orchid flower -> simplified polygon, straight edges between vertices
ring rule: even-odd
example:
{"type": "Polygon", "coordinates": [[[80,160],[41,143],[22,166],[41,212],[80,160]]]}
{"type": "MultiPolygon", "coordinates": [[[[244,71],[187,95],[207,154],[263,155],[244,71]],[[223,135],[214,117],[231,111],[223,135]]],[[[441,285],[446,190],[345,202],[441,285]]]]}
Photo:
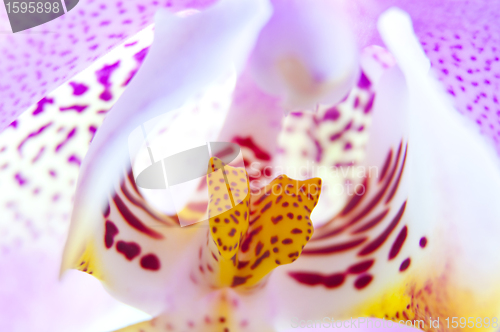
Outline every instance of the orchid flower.
{"type": "MultiPolygon", "coordinates": [[[[62,262],[62,272],[75,268],[96,277],[113,297],[154,317],[118,331],[287,331],[297,322],[372,316],[397,321],[425,322],[417,327],[426,330],[439,329],[428,321],[440,319],[440,329],[454,329],[453,317],[473,317],[473,327],[495,329],[500,312],[498,233],[500,175],[498,168],[498,31],[495,8],[464,2],[428,3],[424,6],[395,2],[403,11],[384,1],[370,3],[321,1],[220,0],[175,4],[155,14],[154,41],[149,50],[148,28],[135,40],[121,45],[115,61],[99,63],[98,56],[126,36],[149,24],[154,8],[132,2],[109,5],[95,1],[46,24],[54,29],[67,24],[69,29],[80,29],[79,17],[96,17],[83,25],[83,32],[55,33],[48,52],[46,35],[2,36],[0,124],[7,128],[1,135],[0,168],[26,195],[5,196],[7,221],[17,222],[2,229],[3,266],[23,275],[23,267],[42,266],[53,271],[65,237],[71,207],[71,223],[62,262]],[[241,147],[245,164],[232,165],[211,157],[207,173],[177,215],[165,207],[166,196],[136,186],[137,168],[144,150],[130,148],[130,135],[143,126],[152,130],[146,134],[154,160],[162,159],[163,148],[174,154],[201,141],[232,141],[241,147]],[[93,61],[89,77],[78,76],[52,94],[46,93],[93,61]],[[180,222],[184,214],[198,218],[206,213],[208,219],[182,228],[180,222]],[[221,213],[215,212],[230,196],[223,193],[224,183],[236,204],[221,213]],[[48,54],[37,59],[25,51],[34,46],[48,54]],[[42,263],[22,260],[41,249],[42,263]],[[22,110],[45,97],[13,123],[22,110]],[[331,177],[331,170],[348,170],[339,177],[331,177]],[[139,12],[137,19],[125,18],[132,10],[139,12]],[[208,201],[198,200],[199,193],[208,194],[208,201]],[[28,208],[30,200],[37,201],[36,209],[28,208]],[[51,142],[41,140],[51,130],[51,142]],[[33,169],[44,171],[37,180],[33,169]],[[20,169],[11,160],[22,160],[20,169]],[[115,9],[124,20],[112,16],[115,9]],[[353,189],[338,193],[333,188],[353,189]],[[93,85],[83,81],[98,78],[93,85]]],[[[70,290],[75,302],[57,294],[59,303],[112,303],[93,278],[81,281],[98,296],[90,300],[70,290]]],[[[36,288],[37,300],[30,299],[31,289],[23,290],[21,298],[35,306],[45,297],[31,276],[22,276],[22,284],[36,288]]],[[[30,323],[2,317],[7,330],[26,330],[30,323]]],[[[2,285],[2,308],[16,302],[14,293],[2,285]]],[[[49,328],[44,317],[34,323],[49,328]]],[[[70,322],[55,324],[64,331],[70,322]]],[[[63,309],[76,316],[79,309],[63,309]]],[[[24,309],[30,317],[37,310],[24,309]]],[[[97,313],[86,311],[89,320],[97,313]]]]}

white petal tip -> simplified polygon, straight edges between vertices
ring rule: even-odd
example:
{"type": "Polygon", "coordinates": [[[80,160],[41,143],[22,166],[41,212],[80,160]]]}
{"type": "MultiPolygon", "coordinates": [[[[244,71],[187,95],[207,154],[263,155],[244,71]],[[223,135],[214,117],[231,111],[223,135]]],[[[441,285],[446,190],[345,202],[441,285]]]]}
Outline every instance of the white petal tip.
{"type": "MultiPolygon", "coordinates": [[[[408,13],[396,7],[391,7],[380,15],[377,25],[378,30],[384,42],[400,62],[406,62],[418,70],[427,73],[430,68],[430,63],[423,50],[414,33],[411,18],[408,13]]],[[[400,65],[405,66],[405,64],[400,63],[400,65]]]]}

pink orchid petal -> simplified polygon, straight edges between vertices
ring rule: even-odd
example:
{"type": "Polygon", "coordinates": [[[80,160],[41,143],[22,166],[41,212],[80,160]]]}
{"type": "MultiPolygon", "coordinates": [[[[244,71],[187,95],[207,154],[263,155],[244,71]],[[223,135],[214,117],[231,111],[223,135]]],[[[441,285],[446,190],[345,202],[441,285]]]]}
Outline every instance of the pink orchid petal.
{"type": "Polygon", "coordinates": [[[278,143],[277,139],[282,127],[282,121],[284,113],[281,107],[279,99],[268,95],[260,90],[254,81],[248,69],[240,75],[236,86],[230,111],[218,139],[222,141],[234,142],[241,147],[246,169],[250,178],[250,184],[252,189],[260,188],[273,179],[269,179],[271,166],[275,161],[275,157],[278,150],[278,143]]]}
{"type": "MultiPolygon", "coordinates": [[[[319,202],[313,213],[313,222],[317,226],[330,220],[344,207],[355,192],[364,190],[362,183],[364,174],[371,171],[368,165],[378,165],[377,161],[365,162],[367,145],[372,145],[373,137],[369,135],[372,119],[374,101],[377,97],[376,89],[380,80],[380,75],[390,67],[394,66],[395,62],[391,55],[383,48],[374,46],[364,49],[361,57],[362,71],[361,76],[357,84],[346,97],[339,103],[327,106],[320,106],[316,112],[293,113],[285,119],[284,128],[280,135],[280,152],[274,175],[284,172],[291,177],[297,179],[305,179],[317,176],[323,179],[322,193],[319,202]]],[[[381,152],[377,151],[376,156],[381,152]]]]}
{"type": "Polygon", "coordinates": [[[497,254],[500,249],[496,236],[500,230],[498,225],[500,180],[496,153],[471,126],[455,112],[445,93],[429,74],[430,64],[412,30],[409,17],[395,9],[384,14],[380,21],[379,30],[400,67],[391,68],[382,77],[378,85],[366,163],[389,171],[381,171],[381,179],[367,179],[367,193],[351,201],[332,223],[316,229],[313,238],[295,263],[274,272],[270,277],[267,292],[277,309],[277,316],[284,321],[300,315],[314,320],[330,315],[342,320],[352,316],[373,316],[391,319],[422,319],[428,324],[429,317],[440,318],[441,324],[447,317],[496,317],[500,311],[500,288],[497,282],[500,270],[497,254]]]}
{"type": "Polygon", "coordinates": [[[458,111],[475,124],[484,135],[500,150],[500,49],[500,19],[497,2],[481,1],[445,1],[429,0],[424,1],[380,0],[373,3],[361,2],[347,2],[352,15],[351,24],[355,27],[360,43],[365,45],[373,43],[382,44],[376,32],[375,22],[380,13],[391,6],[396,6],[408,12],[414,22],[415,32],[429,59],[436,75],[444,86],[458,111]]]}
{"type": "Polygon", "coordinates": [[[314,109],[318,103],[331,104],[336,103],[345,97],[358,78],[359,74],[357,49],[354,36],[333,2],[312,0],[307,2],[277,0],[272,2],[274,11],[271,20],[262,30],[250,60],[250,67],[257,84],[267,93],[280,97],[284,108],[288,111],[296,111],[306,109],[314,109]]]}
{"type": "Polygon", "coordinates": [[[0,307],[2,308],[0,316],[0,330],[5,331],[49,331],[64,332],[68,331],[85,332],[95,326],[97,321],[112,315],[118,308],[129,315],[134,315],[134,311],[120,304],[108,294],[105,291],[98,281],[79,272],[74,271],[61,281],[58,278],[58,268],[60,264],[61,248],[49,248],[51,244],[46,244],[35,251],[22,248],[14,248],[9,252],[3,252],[0,261],[0,267],[3,271],[0,277],[0,307]]]}
{"type": "Polygon", "coordinates": [[[30,106],[41,99],[47,94],[90,65],[98,58],[130,36],[152,23],[154,14],[160,8],[168,8],[172,11],[178,11],[188,8],[204,8],[212,4],[215,0],[197,0],[181,1],[171,0],[153,1],[146,4],[140,1],[99,1],[81,0],[76,7],[64,15],[43,25],[15,34],[6,34],[5,31],[10,31],[4,6],[0,6],[0,18],[2,33],[0,37],[0,52],[2,59],[0,66],[0,132],[30,106]]]}
{"type": "Polygon", "coordinates": [[[500,215],[500,206],[496,203],[500,198],[500,177],[496,152],[476,131],[470,130],[472,126],[454,112],[451,104],[437,84],[427,76],[424,68],[429,65],[411,30],[411,20],[407,14],[399,10],[393,9],[384,14],[379,23],[382,35],[400,64],[408,83],[410,94],[410,136],[415,150],[411,160],[412,177],[416,179],[412,181],[410,198],[414,203],[409,205],[408,215],[411,220],[419,220],[419,228],[433,235],[429,240],[430,245],[427,260],[434,266],[441,268],[433,273],[441,273],[441,278],[447,276],[448,290],[456,300],[465,293],[473,295],[468,302],[456,310],[471,315],[479,312],[475,305],[481,302],[489,304],[480,309],[484,314],[500,312],[500,291],[497,281],[500,274],[500,263],[496,254],[500,249],[496,236],[500,230],[498,219],[500,215]],[[456,255],[450,256],[450,247],[461,252],[459,263],[456,255]],[[402,39],[408,42],[403,48],[402,39]],[[397,24],[399,33],[394,33],[397,24]]]}
{"type": "MultiPolygon", "coordinates": [[[[107,269],[99,269],[107,273],[100,276],[110,292],[121,299],[156,314],[166,306],[165,296],[184,288],[183,283],[189,282],[189,275],[185,274],[187,267],[182,257],[171,255],[168,244],[180,248],[192,232],[183,232],[185,236],[172,239],[162,234],[168,229],[151,227],[155,218],[148,205],[132,202],[143,199],[135,193],[133,198],[123,193],[121,197],[114,196],[110,206],[111,218],[117,218],[117,224],[106,228],[111,230],[108,235],[102,220],[109,190],[123,178],[123,171],[129,159],[127,148],[128,136],[135,128],[154,117],[179,108],[235,66],[238,71],[242,68],[259,31],[270,16],[270,7],[266,1],[240,1],[224,0],[202,12],[185,17],[179,17],[167,12],[158,12],[155,30],[155,41],[142,66],[120,99],[109,113],[94,139],[82,165],[73,214],[73,218],[63,263],[62,270],[79,266],[81,256],[88,248],[92,248],[96,262],[106,262],[107,269]],[[110,251],[106,247],[116,233],[116,227],[129,249],[130,242],[139,243],[142,255],[141,264],[128,265],[122,254],[110,251]],[[169,271],[170,260],[180,260],[181,266],[178,271],[169,271]],[[159,287],[164,284],[167,277],[172,279],[171,288],[159,287]],[[146,222],[127,216],[131,213],[140,215],[146,222]],[[130,278],[122,278],[124,270],[130,278]]],[[[189,247],[189,252],[197,258],[197,248],[189,247]]],[[[194,296],[199,289],[192,287],[187,287],[194,296]]],[[[180,302],[188,300],[176,295],[175,299],[180,302]]],[[[130,192],[135,183],[126,184],[130,192]]],[[[132,245],[136,254],[137,245],[132,245]]]]}
{"type": "Polygon", "coordinates": [[[93,327],[106,329],[105,316],[116,316],[117,310],[127,314],[130,324],[137,320],[137,314],[108,295],[99,283],[79,272],[71,273],[60,281],[57,272],[60,263],[73,203],[73,199],[80,163],[96,130],[100,125],[106,113],[123,91],[130,78],[135,72],[152,40],[152,31],[148,30],[94,63],[92,67],[74,77],[72,81],[49,94],[39,103],[31,107],[0,135],[0,235],[0,263],[2,271],[0,285],[0,329],[7,331],[84,331],[93,327]],[[106,87],[99,83],[106,73],[106,87]],[[108,98],[100,98],[105,92],[108,98]],[[82,315],[87,317],[86,321],[81,320],[82,315]]]}
{"type": "MultiPolygon", "coordinates": [[[[361,178],[362,191],[351,193],[343,209],[332,218],[315,229],[314,235],[297,261],[274,271],[270,278],[267,290],[276,306],[278,319],[287,319],[300,316],[318,319],[327,316],[344,319],[366,315],[357,309],[366,301],[376,296],[386,283],[397,277],[400,261],[387,259],[388,252],[393,244],[397,235],[405,226],[400,220],[408,196],[405,164],[407,136],[405,121],[407,114],[407,97],[405,80],[400,70],[396,66],[385,70],[378,81],[374,81],[375,101],[373,107],[372,122],[369,128],[369,139],[365,154],[359,166],[376,167],[377,172],[366,172],[366,178],[361,178]]],[[[394,316],[394,312],[386,312],[390,319],[394,316]]]]}

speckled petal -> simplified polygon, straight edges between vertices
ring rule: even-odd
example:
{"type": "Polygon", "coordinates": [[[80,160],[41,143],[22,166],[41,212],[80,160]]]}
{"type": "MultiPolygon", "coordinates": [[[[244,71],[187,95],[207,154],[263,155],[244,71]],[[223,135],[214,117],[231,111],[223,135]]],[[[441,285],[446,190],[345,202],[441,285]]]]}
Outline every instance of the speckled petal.
{"type": "Polygon", "coordinates": [[[371,142],[369,133],[371,126],[374,102],[377,97],[376,90],[379,84],[380,77],[386,70],[394,65],[395,61],[388,51],[378,46],[373,46],[363,49],[361,57],[361,75],[356,85],[342,101],[336,104],[325,105],[319,106],[316,112],[302,112],[292,113],[284,119],[284,129],[280,132],[279,143],[280,147],[276,164],[274,177],[281,171],[294,178],[305,179],[314,176],[322,177],[324,190],[314,214],[313,222],[317,226],[329,220],[343,208],[355,191],[360,191],[364,174],[370,170],[364,163],[366,155],[367,144],[376,144],[371,142]]]}
{"type": "Polygon", "coordinates": [[[408,12],[414,23],[416,35],[431,63],[434,73],[443,85],[458,111],[477,126],[482,134],[490,139],[495,146],[500,150],[500,49],[500,16],[499,12],[500,4],[496,1],[478,0],[480,1],[452,0],[443,1],[435,0],[417,1],[394,0],[379,0],[369,3],[362,1],[353,1],[345,2],[351,15],[350,23],[356,31],[359,41],[362,45],[383,44],[376,32],[376,19],[386,9],[392,6],[396,6],[408,12]]]}
{"type": "Polygon", "coordinates": [[[277,271],[270,277],[269,290],[285,321],[297,316],[320,319],[326,316],[341,319],[358,316],[372,316],[394,320],[424,320],[423,330],[433,330],[429,325],[430,317],[444,321],[449,317],[497,317],[500,312],[500,290],[497,283],[500,267],[496,254],[499,249],[495,236],[500,231],[498,226],[500,181],[496,153],[472,127],[454,111],[449,99],[429,73],[430,65],[412,31],[409,17],[396,9],[383,14],[379,27],[380,31],[401,69],[394,67],[383,75],[377,91],[366,164],[380,166],[380,177],[375,181],[369,177],[365,194],[353,199],[337,217],[337,228],[325,226],[315,230],[315,234],[296,263],[277,271]]]}
{"type": "Polygon", "coordinates": [[[215,2],[214,0],[194,0],[184,1],[170,0],[154,1],[146,3],[142,1],[102,1],[80,0],[77,6],[61,17],[40,26],[11,35],[4,5],[0,7],[0,54],[2,58],[0,65],[0,132],[6,127],[31,105],[37,102],[50,92],[90,65],[98,58],[127,38],[153,23],[154,13],[160,8],[168,8],[172,11],[179,11],[188,8],[204,8],[215,2]]]}
{"type": "Polygon", "coordinates": [[[116,317],[116,309],[126,310],[127,322],[132,323],[144,317],[136,315],[107,294],[99,283],[91,277],[74,271],[60,281],[56,271],[60,263],[69,222],[80,163],[96,130],[100,125],[106,113],[123,91],[129,79],[137,69],[152,40],[152,30],[150,29],[129,40],[65,84],[46,96],[41,102],[32,106],[0,135],[0,235],[1,270],[10,272],[1,274],[0,279],[0,330],[11,331],[26,331],[30,330],[63,332],[84,330],[93,328],[105,330],[116,317]],[[102,85],[99,79],[105,77],[106,86],[102,85]],[[99,98],[106,92],[108,99],[99,98]],[[84,323],[81,318],[83,314],[86,318],[84,323]]]}
{"type": "Polygon", "coordinates": [[[189,307],[185,302],[191,298],[176,296],[182,288],[182,294],[196,296],[201,291],[190,283],[189,272],[198,254],[196,245],[187,247],[187,237],[197,243],[204,232],[195,232],[179,227],[158,227],[163,224],[167,226],[173,223],[161,219],[134,188],[135,182],[132,176],[127,177],[128,143],[129,134],[138,126],[154,117],[179,108],[233,68],[241,69],[260,29],[269,17],[270,9],[266,1],[242,1],[223,0],[205,11],[182,18],[167,12],[158,13],[155,34],[156,40],[143,64],[96,134],[82,166],[77,191],[70,234],[67,243],[62,269],[80,266],[100,278],[114,296],[154,314],[161,312],[168,304],[164,299],[169,298],[181,307],[189,307]]]}

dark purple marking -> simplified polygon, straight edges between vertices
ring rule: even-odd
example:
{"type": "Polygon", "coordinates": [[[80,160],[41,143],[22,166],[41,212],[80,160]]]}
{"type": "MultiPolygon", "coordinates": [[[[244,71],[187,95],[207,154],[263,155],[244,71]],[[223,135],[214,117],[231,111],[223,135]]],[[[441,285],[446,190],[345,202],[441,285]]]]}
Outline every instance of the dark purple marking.
{"type": "Polygon", "coordinates": [[[352,232],[352,234],[358,234],[366,231],[372,228],[378,224],[385,218],[389,211],[389,209],[386,209],[386,210],[382,212],[364,224],[362,225],[357,229],[352,232]]]}
{"type": "Polygon", "coordinates": [[[73,95],[78,96],[79,96],[85,93],[88,89],[88,88],[85,84],[73,82],[68,83],[70,84],[73,89],[73,95]]]}
{"type": "Polygon", "coordinates": [[[410,267],[411,260],[412,259],[408,258],[406,259],[402,262],[400,266],[399,271],[402,272],[408,269],[409,265],[410,267]]]}
{"type": "Polygon", "coordinates": [[[361,72],[361,74],[360,78],[358,82],[358,87],[362,89],[366,89],[370,87],[371,85],[371,83],[367,76],[366,76],[364,72],[361,72]]]}
{"type": "Polygon", "coordinates": [[[246,283],[247,279],[251,277],[253,275],[249,275],[244,277],[235,276],[233,277],[233,281],[231,287],[235,287],[246,283]]]}
{"type": "Polygon", "coordinates": [[[32,115],[36,116],[44,111],[45,104],[52,104],[54,103],[54,99],[50,98],[49,100],[47,97],[43,97],[37,104],[37,105],[36,109],[33,111],[32,115]]]}
{"type": "Polygon", "coordinates": [[[389,254],[389,260],[393,259],[397,256],[401,249],[406,239],[408,230],[407,226],[405,225],[401,230],[392,246],[390,251],[389,254]]]}
{"type": "Polygon", "coordinates": [[[97,130],[97,127],[93,125],[90,125],[88,129],[91,134],[91,138],[90,141],[91,143],[93,139],[97,130]]]}
{"type": "Polygon", "coordinates": [[[421,238],[419,243],[420,247],[425,248],[427,244],[427,238],[425,237],[423,237],[421,238]]]}
{"type": "Polygon", "coordinates": [[[298,282],[309,286],[313,286],[322,285],[329,289],[336,288],[340,286],[344,283],[345,279],[345,273],[336,273],[329,275],[323,275],[318,273],[304,272],[289,272],[289,275],[298,282]]]}
{"type": "Polygon", "coordinates": [[[357,278],[354,284],[355,288],[359,290],[364,288],[368,286],[369,283],[373,280],[373,276],[368,274],[364,274],[357,278]]]}
{"type": "Polygon", "coordinates": [[[119,67],[120,63],[120,61],[118,61],[113,64],[109,65],[104,65],[100,70],[96,71],[96,73],[97,79],[100,84],[104,86],[104,91],[100,94],[99,98],[102,100],[107,101],[111,100],[113,97],[111,92],[109,88],[111,87],[110,78],[114,71],[119,67]]]}
{"type": "Polygon", "coordinates": [[[270,253],[268,249],[267,251],[262,254],[254,263],[250,268],[253,270],[258,267],[261,263],[262,261],[270,256],[270,253]]]}
{"type": "Polygon", "coordinates": [[[405,149],[405,153],[404,155],[402,164],[399,171],[398,175],[388,196],[386,199],[386,203],[388,203],[391,201],[395,194],[399,185],[402,175],[404,171],[407,153],[407,146],[405,149]]]}
{"type": "Polygon", "coordinates": [[[36,156],[32,159],[32,163],[35,163],[40,159],[43,154],[45,150],[45,146],[44,146],[40,148],[36,156]]]}
{"type": "Polygon", "coordinates": [[[28,140],[41,134],[54,123],[50,122],[45,125],[39,128],[38,130],[31,133],[25,138],[24,138],[18,146],[17,149],[20,155],[22,156],[22,148],[23,146],[28,140]]]}
{"type": "Polygon", "coordinates": [[[388,237],[392,232],[398,224],[402,217],[404,213],[406,205],[406,200],[402,205],[400,209],[386,229],[374,240],[366,245],[358,254],[358,256],[364,256],[370,254],[378,249],[386,241],[388,237]]]}
{"type": "Polygon", "coordinates": [[[106,218],[109,217],[110,211],[110,207],[109,202],[107,202],[103,212],[103,216],[106,218]]]}
{"type": "Polygon", "coordinates": [[[27,184],[28,180],[23,176],[19,173],[16,173],[14,177],[14,178],[19,185],[20,186],[25,186],[23,185],[27,184]]]}
{"type": "Polygon", "coordinates": [[[141,258],[140,264],[143,269],[149,270],[156,271],[160,269],[160,262],[158,258],[155,254],[147,254],[141,258]]]}
{"type": "Polygon", "coordinates": [[[363,182],[363,185],[365,189],[363,193],[364,194],[359,195],[355,194],[348,203],[342,211],[340,215],[344,216],[351,212],[360,202],[364,196],[367,191],[368,186],[368,182],[366,178],[365,178],[363,182]]]}
{"type": "Polygon", "coordinates": [[[364,109],[364,113],[366,114],[370,112],[373,106],[375,95],[372,95],[369,100],[364,109]]]}
{"type": "Polygon", "coordinates": [[[243,147],[246,147],[252,150],[256,158],[267,161],[271,161],[271,155],[256,145],[251,136],[245,137],[245,138],[237,136],[233,139],[234,142],[243,147]]]}
{"type": "Polygon", "coordinates": [[[75,136],[77,129],[75,126],[67,135],[65,139],[60,143],[56,146],[55,151],[56,153],[65,145],[75,136]]]}
{"type": "Polygon", "coordinates": [[[367,240],[366,236],[354,240],[342,243],[330,245],[330,246],[323,247],[311,249],[303,249],[303,255],[321,255],[337,253],[343,252],[349,250],[358,246],[367,240]]]}
{"type": "Polygon", "coordinates": [[[108,249],[112,247],[114,243],[114,238],[119,232],[118,228],[116,227],[114,223],[108,220],[107,220],[105,224],[105,234],[104,239],[106,248],[108,249]]]}
{"type": "Polygon", "coordinates": [[[393,153],[392,148],[389,152],[389,153],[386,158],[386,159],[382,168],[382,171],[380,175],[379,182],[381,182],[385,177],[389,168],[390,164],[392,160],[392,157],[393,153]]]}
{"type": "Polygon", "coordinates": [[[249,249],[253,236],[257,235],[262,229],[264,227],[261,225],[252,231],[248,234],[247,235],[242,244],[241,247],[240,246],[242,252],[247,252],[249,249]]]}
{"type": "Polygon", "coordinates": [[[68,161],[71,165],[71,163],[75,164],[80,167],[81,165],[81,161],[79,157],[73,154],[74,155],[71,155],[68,159],[68,161]]]}
{"type": "Polygon", "coordinates": [[[116,250],[125,256],[127,260],[131,261],[132,260],[140,254],[141,250],[140,246],[137,243],[133,242],[118,241],[116,245],[116,250]]]}
{"type": "Polygon", "coordinates": [[[72,110],[76,111],[77,113],[81,113],[90,105],[74,105],[66,107],[61,107],[58,109],[62,112],[72,110]]]}
{"type": "Polygon", "coordinates": [[[323,121],[327,120],[331,121],[335,121],[339,119],[340,117],[340,113],[336,107],[332,107],[325,112],[323,119],[323,121]]]}
{"type": "Polygon", "coordinates": [[[146,235],[156,239],[163,239],[164,237],[163,235],[146,226],[130,211],[126,205],[118,195],[114,195],[113,200],[119,212],[122,216],[125,222],[138,231],[146,235]]]}
{"type": "Polygon", "coordinates": [[[349,267],[347,273],[356,274],[364,273],[372,267],[374,263],[374,261],[375,260],[371,259],[356,264],[349,267]]]}

